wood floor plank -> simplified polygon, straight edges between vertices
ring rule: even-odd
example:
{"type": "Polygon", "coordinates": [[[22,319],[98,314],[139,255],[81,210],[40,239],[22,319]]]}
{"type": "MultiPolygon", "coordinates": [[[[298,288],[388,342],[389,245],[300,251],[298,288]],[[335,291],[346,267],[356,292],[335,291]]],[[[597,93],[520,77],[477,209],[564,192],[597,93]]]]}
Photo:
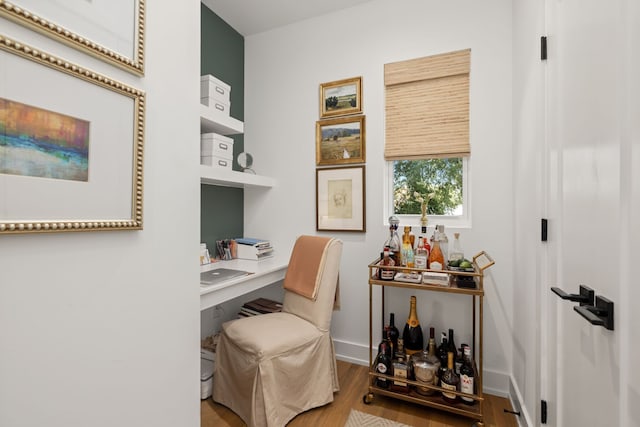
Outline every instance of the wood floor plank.
{"type": "MultiPolygon", "coordinates": [[[[472,419],[412,403],[376,395],[373,402],[367,405],[361,400],[368,390],[368,367],[345,362],[338,361],[338,373],[341,390],[334,395],[334,402],[323,407],[310,410],[295,417],[287,426],[292,427],[308,427],[313,426],[342,427],[353,409],[416,427],[468,427],[475,423],[472,419]]],[[[514,415],[505,413],[504,409],[512,410],[509,399],[497,396],[485,394],[484,413],[485,427],[517,427],[518,425],[514,415]]],[[[201,427],[241,427],[245,426],[242,420],[227,408],[214,402],[210,398],[201,402],[201,427]]]]}

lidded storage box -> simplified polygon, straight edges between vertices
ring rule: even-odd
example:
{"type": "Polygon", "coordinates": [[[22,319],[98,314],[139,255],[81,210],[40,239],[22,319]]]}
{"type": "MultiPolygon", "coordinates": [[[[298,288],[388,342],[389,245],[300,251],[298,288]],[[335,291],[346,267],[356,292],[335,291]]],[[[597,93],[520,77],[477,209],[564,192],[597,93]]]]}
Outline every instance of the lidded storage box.
{"type": "Polygon", "coordinates": [[[204,134],[201,134],[201,164],[232,170],[233,148],[234,142],[232,138],[214,133],[208,133],[204,134]]]}
{"type": "Polygon", "coordinates": [[[231,106],[230,97],[231,86],[211,75],[206,75],[201,77],[200,82],[200,94],[201,104],[214,108],[218,111],[229,116],[230,104],[231,106]]]}

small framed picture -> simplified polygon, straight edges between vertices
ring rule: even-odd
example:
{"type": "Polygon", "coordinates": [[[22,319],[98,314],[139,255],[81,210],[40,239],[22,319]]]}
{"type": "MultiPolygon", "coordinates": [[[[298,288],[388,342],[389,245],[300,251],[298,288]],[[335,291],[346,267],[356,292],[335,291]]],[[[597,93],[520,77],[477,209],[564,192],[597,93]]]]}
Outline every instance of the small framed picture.
{"type": "Polygon", "coordinates": [[[360,163],[364,163],[366,151],[365,138],[365,115],[322,120],[316,122],[316,165],[321,166],[360,163]]]}
{"type": "Polygon", "coordinates": [[[345,115],[358,114],[362,112],[362,77],[356,77],[337,81],[320,84],[320,118],[325,118],[345,115]]]}
{"type": "Polygon", "coordinates": [[[353,167],[329,168],[316,169],[316,231],[347,231],[366,232],[365,211],[365,166],[355,166],[353,167]]]}

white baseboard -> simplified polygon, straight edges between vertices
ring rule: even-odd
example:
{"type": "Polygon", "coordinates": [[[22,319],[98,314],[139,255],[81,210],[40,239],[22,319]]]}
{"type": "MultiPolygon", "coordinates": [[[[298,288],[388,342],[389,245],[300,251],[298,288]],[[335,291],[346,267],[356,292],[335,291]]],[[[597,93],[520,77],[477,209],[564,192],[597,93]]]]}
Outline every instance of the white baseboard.
{"type": "Polygon", "coordinates": [[[528,411],[526,407],[522,405],[523,400],[522,395],[515,381],[514,380],[513,376],[509,376],[509,396],[513,409],[520,412],[520,416],[516,417],[520,427],[533,427],[534,425],[528,411]]]}

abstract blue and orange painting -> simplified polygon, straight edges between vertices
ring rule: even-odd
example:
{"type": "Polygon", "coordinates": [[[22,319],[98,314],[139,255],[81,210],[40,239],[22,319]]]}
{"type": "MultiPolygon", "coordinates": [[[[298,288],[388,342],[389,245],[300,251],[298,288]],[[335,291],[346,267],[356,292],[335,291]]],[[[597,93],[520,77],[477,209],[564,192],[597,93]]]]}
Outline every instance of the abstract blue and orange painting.
{"type": "Polygon", "coordinates": [[[84,120],[6,99],[0,97],[0,174],[6,174],[79,181],[88,181],[88,166],[90,121],[84,120]]]}

